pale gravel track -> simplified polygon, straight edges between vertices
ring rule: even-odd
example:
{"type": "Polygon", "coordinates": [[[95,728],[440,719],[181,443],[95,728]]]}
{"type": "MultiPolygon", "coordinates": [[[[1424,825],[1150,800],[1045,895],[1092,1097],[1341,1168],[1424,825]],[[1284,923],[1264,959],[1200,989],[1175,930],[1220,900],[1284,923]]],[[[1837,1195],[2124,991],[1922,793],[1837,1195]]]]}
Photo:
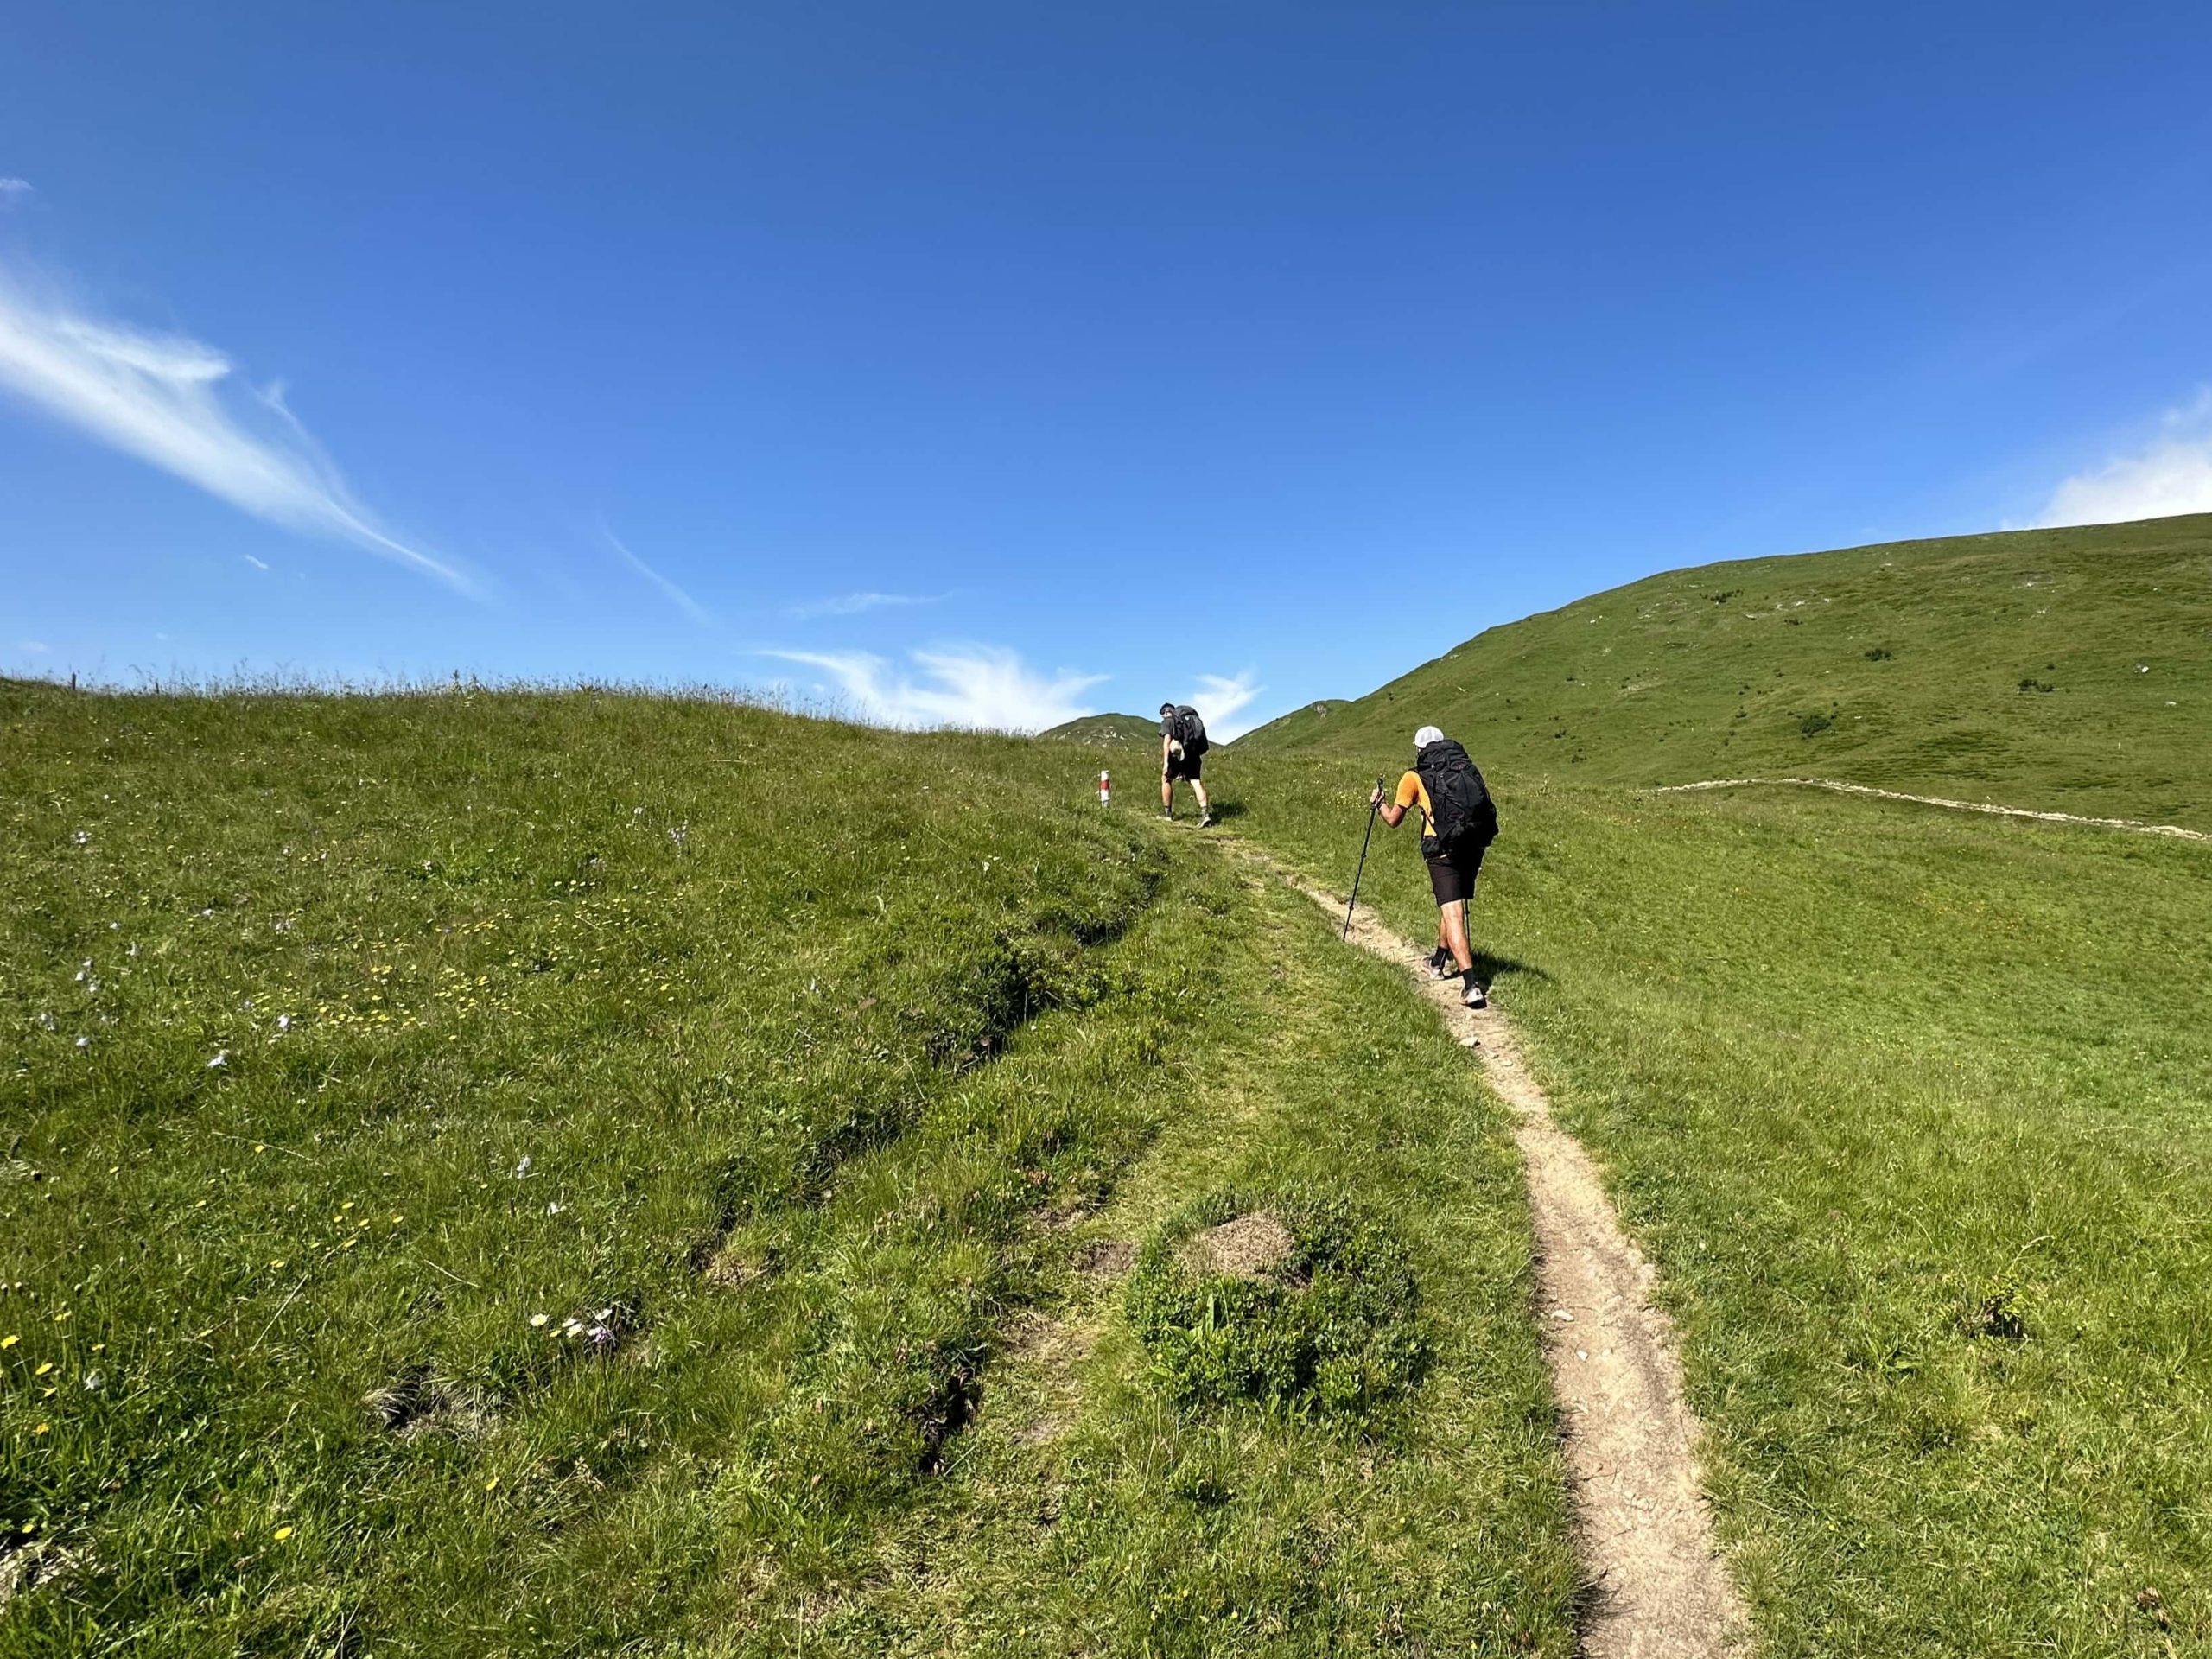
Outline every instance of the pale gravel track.
{"type": "MultiPolygon", "coordinates": [[[[1536,1310],[1561,1427],[1578,1554],[1590,1590],[1580,1620],[1579,1651],[1588,1659],[1713,1659],[1749,1650],[1749,1619],[1713,1536],[1697,1459],[1700,1427],[1684,1400],[1679,1351],[1669,1317],[1651,1301],[1656,1273],[1620,1226],[1595,1165],[1580,1142],[1559,1125],[1523,1058],[1510,1021],[1494,1007],[1479,1013],[1461,1007],[1456,984],[1427,978],[1421,952],[1363,912],[1354,918],[1351,936],[1365,949],[1402,969],[1433,1003],[1453,1035],[1478,1058],[1493,1090],[1513,1108],[1516,1138],[1524,1161],[1536,1247],[1536,1310]]],[[[1343,903],[1287,871],[1249,842],[1224,841],[1239,855],[1265,865],[1340,922],[1343,903]]]]}
{"type": "Polygon", "coordinates": [[[2212,832],[2130,819],[2091,817],[1908,793],[1828,779],[1788,777],[1719,779],[1634,790],[1637,794],[1656,795],[1759,786],[1800,786],[1872,798],[2012,818],[2098,828],[2196,842],[2212,842],[2212,832]]]}

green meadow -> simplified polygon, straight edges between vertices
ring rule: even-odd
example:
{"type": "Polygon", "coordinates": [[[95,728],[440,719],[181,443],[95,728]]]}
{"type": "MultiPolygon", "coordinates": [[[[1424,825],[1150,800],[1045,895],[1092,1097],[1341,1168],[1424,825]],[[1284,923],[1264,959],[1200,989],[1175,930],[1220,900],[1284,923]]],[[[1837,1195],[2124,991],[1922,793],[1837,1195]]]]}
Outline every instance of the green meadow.
{"type": "MultiPolygon", "coordinates": [[[[99,696],[0,685],[0,1655],[1573,1654],[1582,1585],[1531,1304],[1529,1222],[1506,1113],[1423,1004],[1249,855],[1348,886],[1374,777],[1408,765],[1414,726],[1440,723],[1484,765],[1503,819],[1473,911],[1483,966],[1563,1120],[1594,1154],[1676,1319],[1718,1525],[1766,1655],[2166,1655],[2212,1649],[2212,848],[1777,787],[1656,796],[1634,787],[1715,776],[1809,776],[2206,827],[2204,696],[2212,690],[2212,521],[1871,549],[1675,574],[1490,632],[1368,696],[1287,716],[1210,760],[1220,835],[1156,820],[1147,721],[1108,716],[1051,741],[875,733],[715,699],[567,691],[99,696]],[[1243,1268],[1215,1252],[1243,1224],[1273,1252],[1243,1268]],[[1103,740],[1133,767],[1097,804],[1103,740]]],[[[1414,938],[1434,923],[1411,830],[1377,833],[1361,898],[1414,938]]]]}
{"type": "MultiPolygon", "coordinates": [[[[1708,1488],[1768,1654],[2097,1655],[2199,1650],[2212,1632],[2212,849],[2110,831],[2015,823],[1803,791],[1642,798],[1522,781],[1493,772],[1505,829],[1484,869],[1473,912],[1478,956],[1563,1120],[1605,1166],[1616,1206],[1659,1268],[1682,1342],[1689,1399],[1707,1428],[1708,1488]]],[[[1316,878],[1348,887],[1370,784],[1343,762],[1268,759],[1237,772],[1237,794],[1271,804],[1236,822],[1316,878]]],[[[1407,935],[1433,932],[1434,912],[1409,830],[1380,831],[1361,892],[1407,935]]]]}
{"type": "Polygon", "coordinates": [[[1378,966],[1335,952],[1302,902],[1094,799],[1089,771],[1017,741],[886,735],[719,702],[594,695],[91,696],[15,683],[0,701],[0,1019],[8,1033],[0,1135],[0,1654],[1229,1652],[1570,1651],[1575,1585],[1546,1386],[1527,1319],[1527,1221],[1504,1125],[1445,1038],[1378,966]],[[1177,1267],[1170,1247],[1207,1218],[1255,1209],[1314,1217],[1290,1263],[1313,1300],[1177,1267]],[[1409,1362],[1366,1389],[1321,1387],[1374,1327],[1409,1362]],[[1206,1356],[1248,1337],[1291,1356],[1264,1386],[1206,1356]],[[1329,1208],[1382,1242],[1389,1274],[1331,1254],[1329,1208]],[[1153,1250],[1151,1342],[1123,1314],[1129,1262],[1153,1250]],[[1224,1336],[1209,1310],[1236,1294],[1249,1315],[1224,1336]]]}

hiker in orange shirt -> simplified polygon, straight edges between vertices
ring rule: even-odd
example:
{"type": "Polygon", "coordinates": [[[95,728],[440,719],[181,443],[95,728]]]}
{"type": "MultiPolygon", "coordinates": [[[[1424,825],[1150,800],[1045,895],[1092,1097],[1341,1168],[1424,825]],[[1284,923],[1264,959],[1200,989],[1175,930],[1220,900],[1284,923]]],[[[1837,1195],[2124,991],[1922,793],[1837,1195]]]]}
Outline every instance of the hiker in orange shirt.
{"type": "Polygon", "coordinates": [[[1433,726],[1424,726],[1415,734],[1416,766],[1402,774],[1394,798],[1387,804],[1379,786],[1370,801],[1387,825],[1396,828],[1409,810],[1419,811],[1423,832],[1421,843],[1439,910],[1439,944],[1429,957],[1430,972],[1437,978],[1460,977],[1463,1003],[1472,1009],[1486,1007],[1486,992],[1475,976],[1468,924],[1468,907],[1484,853],[1497,832],[1497,813],[1484,782],[1463,747],[1433,726]]]}

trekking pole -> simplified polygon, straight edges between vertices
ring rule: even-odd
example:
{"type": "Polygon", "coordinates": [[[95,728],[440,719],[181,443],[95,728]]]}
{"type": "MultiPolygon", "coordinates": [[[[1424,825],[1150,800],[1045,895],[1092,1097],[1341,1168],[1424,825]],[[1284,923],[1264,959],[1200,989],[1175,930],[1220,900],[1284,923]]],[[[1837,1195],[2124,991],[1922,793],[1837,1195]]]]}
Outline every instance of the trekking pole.
{"type": "Polygon", "coordinates": [[[1348,906],[1341,938],[1347,940],[1360,880],[1363,874],[1364,862],[1371,839],[1372,830],[1379,809],[1385,779],[1378,774],[1376,783],[1376,793],[1370,802],[1370,812],[1348,906]]]}

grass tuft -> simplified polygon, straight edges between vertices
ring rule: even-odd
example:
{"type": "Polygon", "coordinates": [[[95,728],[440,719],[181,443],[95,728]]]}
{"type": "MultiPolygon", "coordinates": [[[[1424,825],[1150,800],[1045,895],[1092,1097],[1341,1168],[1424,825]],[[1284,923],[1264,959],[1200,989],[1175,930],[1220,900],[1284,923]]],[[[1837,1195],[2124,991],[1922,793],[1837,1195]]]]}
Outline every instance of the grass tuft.
{"type": "Polygon", "coordinates": [[[1418,1290],[1405,1247],[1382,1219],[1313,1186],[1267,1194],[1213,1193],[1172,1217],[1147,1240],[1130,1279],[1126,1300],[1131,1324],[1151,1353],[1155,1378],[1170,1396],[1185,1403],[1214,1405],[1248,1402],[1275,1409],[1339,1414],[1363,1421],[1404,1396],[1417,1383],[1429,1351],[1420,1316],[1418,1290]],[[1230,1265],[1193,1246],[1234,1226],[1268,1223],[1281,1234],[1281,1247],[1245,1265],[1230,1265]]]}

